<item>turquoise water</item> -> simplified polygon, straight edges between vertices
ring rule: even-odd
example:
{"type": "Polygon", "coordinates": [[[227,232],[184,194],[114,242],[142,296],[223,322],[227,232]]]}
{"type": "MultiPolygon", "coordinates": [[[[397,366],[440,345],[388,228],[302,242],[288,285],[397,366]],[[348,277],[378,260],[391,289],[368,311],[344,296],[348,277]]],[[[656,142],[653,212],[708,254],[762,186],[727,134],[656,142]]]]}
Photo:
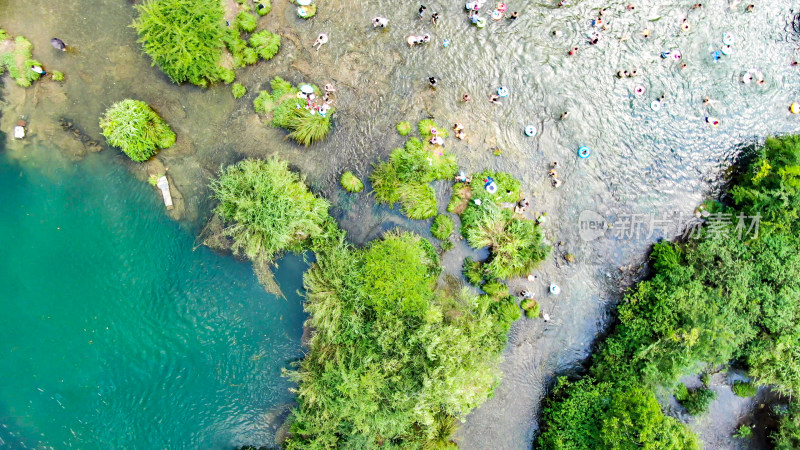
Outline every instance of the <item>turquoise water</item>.
{"type": "Polygon", "coordinates": [[[280,370],[301,355],[300,342],[304,317],[298,291],[305,265],[300,257],[285,257],[276,275],[287,298],[268,295],[256,280],[251,266],[194,246],[194,235],[167,217],[155,189],[138,181],[107,151],[76,164],[61,162],[41,154],[21,164],[10,160],[0,151],[0,308],[3,319],[0,336],[0,447],[153,448],[223,448],[245,443],[270,443],[292,396],[280,370]]]}

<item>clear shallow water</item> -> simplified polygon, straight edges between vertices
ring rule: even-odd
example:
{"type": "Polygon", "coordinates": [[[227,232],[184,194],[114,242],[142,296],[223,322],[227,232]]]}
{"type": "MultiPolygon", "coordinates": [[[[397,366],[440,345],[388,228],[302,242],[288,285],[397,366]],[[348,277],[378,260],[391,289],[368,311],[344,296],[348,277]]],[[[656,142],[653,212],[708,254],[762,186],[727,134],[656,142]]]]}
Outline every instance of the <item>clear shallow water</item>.
{"type": "MultiPolygon", "coordinates": [[[[635,1],[636,11],[625,10],[626,1],[573,0],[564,8],[554,8],[554,2],[505,2],[523,15],[515,22],[492,23],[480,32],[468,24],[461,1],[423,2],[442,16],[438,28],[416,18],[418,3],[378,0],[322,2],[317,17],[306,22],[296,18],[291,4],[279,1],[259,25],[283,35],[283,46],[277,58],[237,72],[237,79],[249,89],[246,97],[234,102],[228,86],[220,85],[207,90],[173,85],[141,54],[134,31],[127,27],[135,15],[130,4],[116,0],[89,0],[66,2],[8,0],[0,3],[0,23],[13,34],[26,34],[36,46],[34,56],[68,75],[63,87],[40,84],[20,95],[15,87],[4,89],[6,118],[22,114],[30,119],[31,143],[39,139],[65,146],[71,138],[59,130],[56,119],[66,117],[98,140],[97,118],[108,105],[124,97],[136,97],[153,105],[178,133],[178,145],[158,155],[187,201],[187,218],[200,227],[209,210],[206,184],[221,165],[245,156],[263,157],[278,154],[308,175],[311,185],[335,203],[333,211],[353,241],[364,242],[397,225],[424,232],[428,223],[407,221],[384,207],[376,207],[371,195],[346,196],[336,184],[344,169],[368,177],[372,165],[404,141],[393,129],[399,120],[416,120],[431,115],[444,124],[462,121],[468,132],[466,141],[446,143],[466,170],[499,169],[519,176],[537,211],[548,212],[547,238],[561,244],[538,272],[538,282],[514,281],[513,288],[533,290],[553,321],[521,320],[515,325],[502,367],[505,376],[494,397],[470,415],[457,434],[461,448],[530,448],[541,398],[554,374],[576,370],[611,317],[610,307],[637,272],[650,245],[662,234],[634,240],[606,238],[584,243],[576,230],[581,210],[594,210],[606,217],[629,213],[690,213],[703,198],[718,189],[724,171],[743,145],[759,141],[771,133],[797,132],[800,122],[786,111],[790,102],[800,100],[799,68],[789,66],[800,42],[789,26],[797,6],[787,0],[757,3],[754,13],[744,13],[745,4],[718,0],[703,1],[703,9],[688,12],[693,1],[635,1]],[[252,100],[275,74],[293,81],[334,82],[339,90],[333,132],[325,142],[305,149],[286,141],[284,131],[263,127],[253,113],[252,100]],[[587,46],[585,35],[601,7],[608,7],[608,29],[597,46],[587,46]],[[714,63],[709,52],[719,47],[725,30],[737,37],[733,55],[714,63]],[[766,74],[763,86],[740,84],[739,75],[754,67],[766,74]],[[433,43],[409,50],[406,35],[431,32],[433,43]],[[556,159],[564,185],[558,190],[551,189],[546,169],[556,159]],[[490,105],[485,99],[501,84],[512,92],[500,105],[490,105]],[[62,38],[76,50],[65,55],[47,46],[51,36],[62,38]],[[659,57],[661,51],[681,49],[687,68],[659,57]],[[391,19],[387,30],[373,30],[369,22],[376,13],[391,19]],[[331,41],[317,52],[311,46],[318,32],[327,32],[331,41]],[[581,161],[575,155],[578,145],[592,146],[592,157],[581,161]],[[527,139],[521,131],[528,122],[538,126],[539,136],[527,139]],[[650,101],[665,93],[665,105],[658,113],[649,109],[650,101]],[[563,287],[559,298],[545,295],[551,280],[563,287]],[[638,69],[640,77],[618,80],[615,72],[638,69]],[[702,118],[708,114],[718,117],[722,125],[711,129],[702,118]],[[426,80],[432,74],[441,80],[435,92],[428,88],[426,80]],[[562,259],[566,252],[575,253],[579,263],[567,265],[562,259]],[[637,83],[648,89],[640,99],[632,94],[637,83]],[[687,16],[692,29],[683,33],[678,25],[687,16]],[[468,105],[458,100],[465,91],[475,99],[468,105]],[[566,122],[556,120],[565,109],[572,114],[566,122]],[[575,58],[566,54],[573,45],[581,48],[575,58]],[[500,157],[491,156],[494,146],[505,150],[500,157]],[[638,35],[645,27],[653,32],[648,39],[638,35]],[[704,95],[712,99],[708,109],[701,105],[704,95]],[[444,37],[452,42],[448,49],[440,46],[444,37]]],[[[468,248],[458,247],[443,258],[451,271],[456,273],[468,248]]],[[[11,144],[9,154],[16,158],[26,154],[21,145],[11,144]]],[[[113,163],[126,164],[118,155],[113,163]]],[[[130,166],[140,176],[140,166],[130,166]]]]}
{"type": "Polygon", "coordinates": [[[301,357],[300,344],[304,316],[297,293],[305,265],[299,257],[286,257],[276,275],[288,298],[280,299],[266,293],[256,280],[250,265],[216,254],[203,247],[193,250],[195,236],[167,217],[150,187],[133,179],[125,168],[114,164],[107,155],[92,156],[80,164],[65,164],[45,154],[53,149],[41,149],[23,164],[10,161],[0,152],[0,306],[4,318],[0,338],[0,448],[228,448],[235,444],[271,442],[287,403],[292,401],[288,383],[279,372],[289,361],[301,357]]]}

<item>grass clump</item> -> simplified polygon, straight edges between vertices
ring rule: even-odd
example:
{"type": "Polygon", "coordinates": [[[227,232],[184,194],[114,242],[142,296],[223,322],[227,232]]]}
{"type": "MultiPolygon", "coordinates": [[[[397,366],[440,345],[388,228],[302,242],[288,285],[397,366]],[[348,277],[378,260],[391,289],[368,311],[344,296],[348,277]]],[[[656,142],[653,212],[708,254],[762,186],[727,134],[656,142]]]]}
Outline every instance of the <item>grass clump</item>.
{"type": "Polygon", "coordinates": [[[102,132],[111,146],[118,147],[133,160],[139,162],[147,160],[160,149],[168,148],[175,143],[176,137],[168,125],[159,117],[157,113],[144,102],[131,99],[127,99],[116,103],[107,109],[100,121],[102,132]]]}
{"type": "Polygon", "coordinates": [[[758,391],[758,387],[754,383],[737,380],[735,380],[731,390],[735,393],[734,394],[740,397],[752,397],[756,395],[758,391]]]}
{"type": "Polygon", "coordinates": [[[153,59],[153,64],[158,66],[175,83],[189,82],[202,87],[220,80],[220,61],[225,33],[224,12],[221,2],[213,0],[151,0],[136,6],[139,16],[132,24],[139,34],[139,42],[143,44],[144,51],[153,59]]]}
{"type": "Polygon", "coordinates": [[[60,81],[58,82],[64,81],[64,75],[62,72],[55,70],[54,69],[51,73],[52,79],[55,81],[60,81]]]}
{"type": "Polygon", "coordinates": [[[525,312],[526,317],[531,318],[538,318],[541,314],[541,307],[539,303],[533,298],[529,298],[524,300],[521,304],[521,306],[525,312]]]}
{"type": "MultiPolygon", "coordinates": [[[[283,128],[290,132],[288,136],[297,142],[306,146],[324,139],[331,130],[331,117],[334,112],[334,108],[329,108],[326,114],[322,115],[314,109],[309,109],[308,102],[305,98],[298,98],[297,94],[300,90],[281,78],[276,76],[270,83],[272,92],[262,91],[254,101],[254,109],[265,116],[268,121],[274,126],[283,128]]],[[[318,99],[321,93],[317,87],[312,86],[318,99]]]]}
{"type": "Polygon", "coordinates": [[[343,188],[347,191],[351,193],[356,193],[361,192],[364,188],[364,184],[356,175],[349,171],[343,173],[340,179],[340,183],[343,188]]]}
{"type": "Polygon", "coordinates": [[[509,292],[508,288],[505,284],[495,281],[491,281],[484,284],[481,288],[485,294],[495,299],[499,299],[504,297],[509,296],[509,292]]]}
{"type": "Polygon", "coordinates": [[[260,57],[265,60],[270,60],[278,53],[281,43],[281,37],[278,35],[265,30],[252,34],[249,40],[250,45],[258,55],[260,57]]]}
{"type": "Polygon", "coordinates": [[[454,185],[452,189],[452,195],[447,207],[448,212],[460,215],[466,208],[471,197],[471,189],[469,184],[459,182],[454,185]]]}
{"type": "Polygon", "coordinates": [[[327,214],[329,203],[310,192],[300,176],[289,170],[287,162],[275,158],[268,160],[247,159],[222,169],[218,178],[209,185],[219,203],[214,212],[225,224],[223,234],[232,239],[232,248],[235,254],[242,254],[253,260],[272,261],[284,251],[303,251],[309,239],[322,233],[327,214]]]}
{"type": "Polygon", "coordinates": [[[536,223],[515,215],[512,209],[500,206],[501,202],[516,204],[520,196],[520,182],[508,174],[500,172],[485,171],[472,176],[472,185],[483,185],[491,177],[497,185],[497,192],[491,194],[484,188],[473,188],[463,183],[456,183],[448,210],[460,214],[462,223],[461,232],[471,246],[475,248],[489,247],[490,256],[484,264],[484,270],[492,278],[505,279],[529,274],[549,253],[550,248],[542,242],[543,237],[536,223]]]}
{"type": "Polygon", "coordinates": [[[271,0],[260,0],[256,5],[256,12],[261,16],[267,15],[271,10],[272,9],[271,0]]]}
{"type": "Polygon", "coordinates": [[[237,99],[242,97],[246,95],[247,89],[242,84],[237,82],[238,83],[234,83],[231,87],[233,97],[237,99]]]}
{"type": "Polygon", "coordinates": [[[500,207],[487,200],[478,205],[471,203],[462,214],[462,233],[472,247],[476,248],[489,247],[490,257],[485,263],[485,271],[494,278],[505,279],[529,274],[549,254],[550,248],[542,242],[542,234],[535,222],[515,216],[512,210],[500,207]]]}
{"type": "Polygon", "coordinates": [[[749,439],[752,437],[753,433],[752,428],[745,424],[743,424],[738,427],[736,432],[733,436],[740,439],[749,439]]]}
{"type": "Polygon", "coordinates": [[[254,31],[257,25],[257,16],[245,11],[241,11],[236,17],[235,22],[236,28],[243,32],[250,33],[254,31]]]}
{"type": "Polygon", "coordinates": [[[469,283],[475,286],[480,286],[484,282],[485,274],[481,261],[474,261],[471,257],[467,257],[464,261],[463,266],[462,273],[466,279],[469,283]]]}
{"type": "Polygon", "coordinates": [[[375,168],[370,178],[376,200],[380,203],[394,204],[399,202],[403,211],[410,219],[426,219],[436,216],[437,208],[435,193],[429,183],[435,180],[448,179],[454,176],[457,169],[455,156],[445,151],[430,151],[418,138],[413,138],[405,143],[404,147],[393,150],[388,161],[378,164],[375,168]]]}
{"type": "Polygon", "coordinates": [[[329,239],[317,246],[316,261],[303,277],[307,296],[305,308],[309,314],[308,325],[315,330],[309,344],[310,351],[290,378],[298,384],[298,407],[294,410],[290,436],[284,445],[287,449],[332,448],[454,448],[450,440],[456,423],[491,395],[499,374],[497,366],[506,342],[510,321],[520,314],[516,304],[472,296],[466,290],[452,294],[438,289],[436,284],[441,268],[437,255],[428,241],[409,233],[391,232],[363,249],[357,249],[341,240],[329,239]]]}
{"type": "Polygon", "coordinates": [[[432,119],[423,119],[418,124],[418,130],[421,136],[429,140],[433,135],[432,130],[436,129],[438,137],[446,138],[450,136],[447,129],[436,124],[436,122],[432,119]]]}
{"type": "Polygon", "coordinates": [[[401,136],[405,136],[409,134],[412,130],[412,126],[410,122],[406,121],[402,121],[404,122],[399,122],[396,127],[396,128],[398,132],[401,136]]]}
{"type": "MultiPolygon", "coordinates": [[[[0,76],[6,69],[19,87],[29,87],[34,82],[41,78],[41,74],[31,69],[35,66],[43,66],[39,61],[33,59],[32,54],[33,46],[30,41],[22,36],[18,36],[14,39],[13,50],[0,54],[0,76]]],[[[3,36],[0,36],[0,41],[4,41],[10,39],[9,35],[3,31],[3,36]]]]}
{"type": "MultiPolygon", "coordinates": [[[[228,84],[234,80],[235,74],[229,63],[224,63],[222,56],[226,48],[233,58],[233,67],[242,67],[257,63],[259,56],[267,61],[277,53],[281,39],[266,31],[254,34],[259,35],[251,45],[241,38],[241,32],[250,33],[257,27],[257,16],[248,12],[249,6],[237,14],[232,27],[225,26],[223,3],[213,0],[150,0],[136,7],[140,15],[132,25],[137,31],[144,50],[160,68],[175,83],[187,82],[204,87],[216,82],[222,81],[228,84]]],[[[265,7],[271,8],[271,4],[267,1],[265,7]]]]}
{"type": "Polygon", "coordinates": [[[432,224],[431,228],[431,232],[434,237],[438,239],[443,240],[447,239],[454,231],[455,225],[452,219],[448,216],[441,214],[435,217],[432,224]]]}
{"type": "Polygon", "coordinates": [[[485,201],[490,201],[497,204],[504,203],[516,203],[520,200],[521,194],[521,183],[508,173],[487,170],[472,175],[472,187],[471,192],[472,198],[476,198],[485,201]],[[486,185],[490,178],[497,186],[497,190],[494,194],[490,194],[486,189],[486,185]]]}
{"type": "Polygon", "coordinates": [[[675,393],[675,397],[686,409],[688,413],[694,416],[704,414],[708,411],[710,403],[715,400],[717,396],[715,391],[704,387],[688,390],[684,384],[679,383],[675,393]]]}

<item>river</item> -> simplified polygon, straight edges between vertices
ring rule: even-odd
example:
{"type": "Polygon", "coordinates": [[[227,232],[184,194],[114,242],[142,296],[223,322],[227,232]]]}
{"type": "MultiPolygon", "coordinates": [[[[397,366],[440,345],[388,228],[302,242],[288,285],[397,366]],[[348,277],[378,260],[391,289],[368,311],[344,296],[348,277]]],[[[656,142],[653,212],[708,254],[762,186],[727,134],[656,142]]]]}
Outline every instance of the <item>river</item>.
{"type": "MultiPolygon", "coordinates": [[[[171,84],[141,52],[130,24],[135,14],[130,3],[114,0],[60,2],[8,0],[0,4],[0,26],[34,41],[34,56],[68,76],[64,85],[42,82],[27,90],[5,88],[4,127],[21,115],[30,121],[31,138],[26,143],[10,142],[7,157],[26,167],[29,152],[46,141],[58,144],[68,158],[79,159],[85,151],[57,122],[63,117],[91,138],[102,141],[97,122],[104,109],[119,98],[132,97],[151,103],[178,134],[178,144],[157,157],[183,198],[175,216],[187,230],[198,231],[211,211],[206,185],[221,165],[248,156],[280,155],[306,174],[313,188],[334,202],[333,212],[353,241],[362,243],[397,225],[425,231],[426,222],[411,223],[386,207],[376,207],[370,195],[347,196],[336,184],[344,169],[367,177],[373,164],[403,142],[393,129],[398,120],[417,120],[431,115],[445,123],[463,122],[469,137],[447,145],[467,171],[486,167],[508,171],[521,179],[536,212],[547,212],[546,236],[556,247],[552,259],[542,265],[536,282],[515,281],[512,287],[533,289],[552,321],[522,319],[514,327],[502,367],[505,376],[494,397],[469,416],[456,435],[462,448],[528,448],[535,432],[540,401],[554,375],[578,369],[612,316],[612,306],[626,286],[643,274],[639,269],[652,242],[677,232],[660,230],[633,238],[610,232],[592,241],[581,239],[578,229],[582,211],[593,211],[612,222],[637,214],[641,219],[677,213],[688,217],[701,200],[718,191],[727,167],[742,148],[772,134],[798,131],[798,118],[788,113],[789,103],[800,99],[797,81],[800,68],[790,65],[800,43],[792,28],[792,1],[759,2],[752,13],[745,12],[745,4],[714,0],[690,11],[691,2],[666,1],[636,2],[632,12],[623,1],[570,1],[560,9],[552,2],[508,2],[509,9],[522,12],[519,20],[491,23],[482,31],[468,24],[461,2],[426,2],[427,10],[441,13],[438,26],[416,19],[417,4],[383,0],[321,2],[317,17],[305,22],[296,18],[291,5],[279,1],[259,25],[283,35],[283,46],[277,58],[239,71],[237,76],[250,92],[236,102],[224,84],[207,90],[171,84]],[[284,139],[284,131],[262,126],[253,112],[252,100],[275,74],[295,82],[334,83],[338,89],[334,129],[326,142],[303,149],[284,139]],[[425,31],[434,37],[429,45],[409,49],[404,37],[425,31]],[[710,53],[721,48],[725,31],[735,37],[730,54],[715,61],[710,53]],[[558,161],[562,187],[553,190],[547,172],[551,161],[558,161]],[[502,84],[511,92],[499,105],[491,105],[486,98],[502,84]],[[764,84],[742,84],[741,75],[752,69],[764,75],[764,84]],[[59,53],[47,44],[56,35],[73,47],[73,52],[59,53]],[[370,21],[378,13],[391,19],[387,30],[373,30],[370,21]],[[607,31],[590,26],[602,6],[606,8],[607,31]],[[331,41],[318,51],[311,48],[318,32],[327,32],[331,41]],[[583,144],[593,149],[589,159],[577,159],[576,150],[583,144]],[[539,132],[533,139],[522,134],[526,124],[534,124],[539,132]],[[617,79],[617,71],[637,69],[638,77],[617,79]],[[545,294],[551,281],[562,287],[559,297],[545,294]],[[682,59],[661,58],[661,52],[681,50],[682,59]],[[600,32],[598,45],[588,46],[586,34],[600,32]],[[429,75],[440,79],[435,91],[426,85],[429,75]],[[567,264],[562,256],[575,253],[578,262],[567,264]],[[719,118],[720,127],[711,126],[704,117],[719,118]],[[474,97],[470,104],[459,101],[464,92],[474,97]],[[646,88],[641,98],[634,95],[636,85],[646,88]],[[658,112],[650,104],[663,94],[658,112]],[[575,56],[566,53],[574,45],[580,48],[575,56]],[[503,149],[502,156],[493,156],[493,148],[503,149]],[[684,18],[690,29],[680,30],[684,18]],[[557,120],[567,110],[569,119],[557,120]]],[[[129,163],[109,148],[103,163],[124,167],[139,180],[146,180],[148,167],[129,163]]],[[[457,273],[462,257],[472,252],[461,244],[443,257],[449,271],[457,273]]],[[[142,195],[157,196],[143,182],[142,195]]],[[[114,169],[122,181],[126,172],[114,169]]],[[[155,211],[152,220],[164,219],[155,211]]]]}

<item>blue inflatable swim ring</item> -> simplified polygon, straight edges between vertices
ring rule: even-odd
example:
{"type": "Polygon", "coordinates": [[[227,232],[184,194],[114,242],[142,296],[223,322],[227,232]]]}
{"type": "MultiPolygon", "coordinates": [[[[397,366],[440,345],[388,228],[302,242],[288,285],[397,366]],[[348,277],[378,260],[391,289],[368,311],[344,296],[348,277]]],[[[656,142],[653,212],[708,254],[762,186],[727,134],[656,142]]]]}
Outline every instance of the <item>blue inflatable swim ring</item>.
{"type": "Polygon", "coordinates": [[[591,153],[591,151],[588,147],[584,146],[582,146],[578,149],[578,153],[579,157],[584,159],[589,157],[591,153]]]}

